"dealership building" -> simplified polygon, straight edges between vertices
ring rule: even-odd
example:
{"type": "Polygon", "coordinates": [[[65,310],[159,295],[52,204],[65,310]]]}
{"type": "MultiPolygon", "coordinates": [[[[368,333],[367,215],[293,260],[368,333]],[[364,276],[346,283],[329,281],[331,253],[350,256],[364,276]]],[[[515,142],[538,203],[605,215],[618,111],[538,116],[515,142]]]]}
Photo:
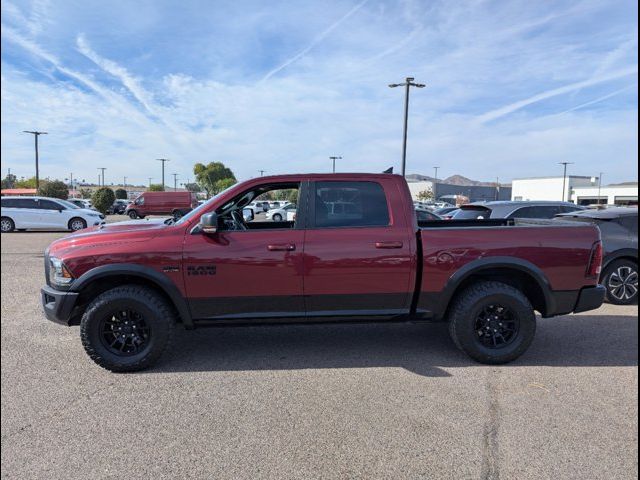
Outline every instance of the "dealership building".
{"type": "Polygon", "coordinates": [[[600,204],[617,205],[638,205],[638,182],[631,182],[619,184],[601,185],[599,177],[577,176],[570,176],[538,177],[514,179],[512,183],[511,200],[545,200],[554,201],[563,200],[582,205],[600,204]]]}

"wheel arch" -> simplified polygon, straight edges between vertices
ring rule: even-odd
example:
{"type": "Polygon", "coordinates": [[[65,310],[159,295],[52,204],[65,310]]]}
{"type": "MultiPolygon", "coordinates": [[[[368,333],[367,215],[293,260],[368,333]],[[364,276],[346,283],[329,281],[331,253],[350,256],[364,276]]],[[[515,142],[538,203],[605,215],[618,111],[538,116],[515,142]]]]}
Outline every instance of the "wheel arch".
{"type": "Polygon", "coordinates": [[[521,291],[528,298],[535,310],[539,311],[544,316],[549,316],[555,311],[556,307],[550,283],[543,271],[535,265],[525,260],[513,257],[492,257],[475,260],[464,266],[451,276],[443,291],[444,310],[441,318],[446,318],[449,309],[455,297],[468,286],[478,281],[497,281],[514,287],[521,291]]]}
{"type": "Polygon", "coordinates": [[[618,260],[628,260],[638,264],[638,251],[630,248],[627,248],[618,250],[607,255],[604,260],[602,267],[603,274],[608,267],[614,262],[618,260]]]}
{"type": "Polygon", "coordinates": [[[152,288],[165,298],[175,309],[179,319],[187,329],[193,328],[193,321],[187,301],[173,282],[166,276],[149,267],[133,264],[111,264],[94,268],[79,277],[73,284],[71,290],[80,294],[77,303],[77,312],[74,312],[74,324],[78,321],[88,303],[99,294],[116,286],[127,284],[138,284],[152,288]]]}

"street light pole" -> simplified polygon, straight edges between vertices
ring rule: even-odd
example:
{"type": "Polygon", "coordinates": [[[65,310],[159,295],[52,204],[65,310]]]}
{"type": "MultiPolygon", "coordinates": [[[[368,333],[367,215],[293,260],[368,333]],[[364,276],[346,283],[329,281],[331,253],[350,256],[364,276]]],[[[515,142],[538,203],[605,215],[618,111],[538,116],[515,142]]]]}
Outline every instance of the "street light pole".
{"type": "Polygon", "coordinates": [[[178,174],[176,173],[172,173],[172,174],[174,178],[174,191],[177,191],[177,178],[178,174]]]}
{"type": "Polygon", "coordinates": [[[33,131],[23,131],[23,133],[28,133],[34,135],[35,147],[35,171],[36,189],[40,188],[39,187],[39,157],[38,138],[40,135],[44,135],[48,134],[47,132],[33,131]]]}
{"type": "Polygon", "coordinates": [[[408,122],[409,94],[411,86],[418,88],[424,88],[425,84],[414,83],[414,77],[406,77],[405,82],[397,84],[389,84],[389,87],[392,88],[403,86],[405,87],[404,117],[403,141],[402,160],[402,174],[404,178],[406,171],[406,148],[407,144],[408,122]]]}
{"type": "Polygon", "coordinates": [[[438,166],[434,166],[435,174],[435,176],[432,190],[434,201],[437,201],[437,194],[436,194],[438,178],[438,170],[441,168],[438,166]]]}
{"type": "Polygon", "coordinates": [[[105,185],[104,171],[106,170],[106,167],[99,167],[96,169],[101,170],[102,181],[102,185],[100,186],[104,187],[105,185]]]}
{"type": "Polygon", "coordinates": [[[160,158],[155,160],[162,162],[162,189],[164,192],[165,184],[165,163],[169,161],[169,159],[160,158]]]}
{"type": "Polygon", "coordinates": [[[597,205],[600,205],[601,186],[601,183],[603,172],[601,172],[599,173],[598,182],[598,192],[597,205]]]}
{"type": "Polygon", "coordinates": [[[572,162],[559,162],[559,164],[564,166],[563,181],[563,187],[562,202],[566,201],[566,187],[567,167],[569,165],[574,163],[572,162]]]}
{"type": "Polygon", "coordinates": [[[126,186],[127,178],[125,175],[123,178],[123,187],[126,191],[126,186]]]}
{"type": "Polygon", "coordinates": [[[264,174],[265,172],[265,170],[259,170],[261,178],[264,174]]]}
{"type": "Polygon", "coordinates": [[[151,186],[152,177],[148,177],[149,185],[150,188],[151,186]]]}
{"type": "Polygon", "coordinates": [[[342,157],[340,156],[330,156],[329,158],[332,160],[333,164],[333,173],[335,173],[335,163],[337,159],[342,159],[342,157]]]}

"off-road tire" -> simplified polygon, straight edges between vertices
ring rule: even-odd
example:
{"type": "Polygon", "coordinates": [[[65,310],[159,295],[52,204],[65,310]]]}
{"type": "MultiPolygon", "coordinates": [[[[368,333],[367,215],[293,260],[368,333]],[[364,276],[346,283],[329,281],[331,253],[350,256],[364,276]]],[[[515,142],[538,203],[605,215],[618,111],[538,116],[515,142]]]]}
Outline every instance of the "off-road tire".
{"type": "Polygon", "coordinates": [[[534,309],[526,296],[519,290],[506,284],[494,281],[482,281],[465,289],[455,297],[448,316],[450,336],[457,347],[478,362],[486,364],[502,364],[510,362],[521,356],[529,347],[535,335],[536,327],[536,319],[534,309]],[[477,328],[477,320],[485,307],[501,305],[509,310],[518,322],[518,329],[510,343],[498,348],[489,348],[482,344],[481,337],[477,328]]]}
{"type": "Polygon", "coordinates": [[[138,285],[127,285],[111,289],[101,294],[90,303],[82,317],[80,327],[81,339],[85,350],[91,359],[101,367],[114,372],[131,372],[143,370],[155,364],[172,341],[176,319],[176,315],[171,305],[160,295],[150,288],[138,285]],[[128,356],[115,354],[108,348],[102,338],[103,319],[110,317],[113,313],[124,309],[132,309],[139,312],[149,327],[150,335],[146,346],[140,352],[128,356]]]}

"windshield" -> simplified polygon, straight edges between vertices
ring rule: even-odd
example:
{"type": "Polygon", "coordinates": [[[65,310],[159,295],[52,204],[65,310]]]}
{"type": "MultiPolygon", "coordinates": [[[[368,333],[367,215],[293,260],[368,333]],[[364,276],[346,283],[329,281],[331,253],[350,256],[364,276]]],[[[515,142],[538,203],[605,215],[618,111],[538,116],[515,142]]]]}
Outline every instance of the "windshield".
{"type": "Polygon", "coordinates": [[[80,207],[73,203],[65,200],[60,199],[56,199],[56,201],[65,206],[66,208],[71,209],[79,209],[80,207]]]}
{"type": "Polygon", "coordinates": [[[480,207],[481,208],[464,208],[457,211],[454,216],[454,220],[460,220],[483,219],[489,219],[491,215],[491,211],[489,209],[480,207]]]}
{"type": "Polygon", "coordinates": [[[213,201],[217,199],[221,195],[225,193],[236,185],[235,184],[220,192],[205,202],[189,212],[189,213],[185,215],[176,222],[175,221],[175,225],[180,225],[190,221],[193,218],[198,216],[204,211],[206,211],[213,201]]]}

